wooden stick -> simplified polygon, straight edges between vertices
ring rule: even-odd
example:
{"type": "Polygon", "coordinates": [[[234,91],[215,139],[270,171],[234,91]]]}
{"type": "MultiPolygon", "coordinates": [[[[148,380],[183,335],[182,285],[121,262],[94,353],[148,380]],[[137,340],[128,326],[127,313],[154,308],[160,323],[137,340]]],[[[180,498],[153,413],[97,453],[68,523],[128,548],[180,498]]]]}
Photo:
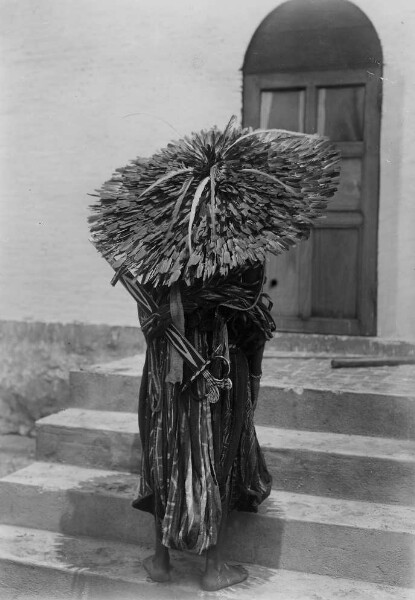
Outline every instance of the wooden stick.
{"type": "Polygon", "coordinates": [[[348,368],[371,367],[396,366],[410,364],[415,364],[415,357],[356,357],[354,358],[343,358],[333,359],[331,362],[331,368],[348,368]]]}

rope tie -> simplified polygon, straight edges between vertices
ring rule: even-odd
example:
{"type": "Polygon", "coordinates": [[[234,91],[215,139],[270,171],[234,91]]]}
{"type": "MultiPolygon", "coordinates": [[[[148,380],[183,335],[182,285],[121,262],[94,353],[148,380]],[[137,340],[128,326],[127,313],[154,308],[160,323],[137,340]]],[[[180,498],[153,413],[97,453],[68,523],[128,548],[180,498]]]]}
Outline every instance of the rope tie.
{"type": "Polygon", "coordinates": [[[166,305],[159,306],[158,310],[154,312],[149,316],[141,321],[141,327],[144,334],[150,340],[162,334],[167,327],[172,323],[172,319],[170,311],[170,307],[167,303],[166,305]]]}

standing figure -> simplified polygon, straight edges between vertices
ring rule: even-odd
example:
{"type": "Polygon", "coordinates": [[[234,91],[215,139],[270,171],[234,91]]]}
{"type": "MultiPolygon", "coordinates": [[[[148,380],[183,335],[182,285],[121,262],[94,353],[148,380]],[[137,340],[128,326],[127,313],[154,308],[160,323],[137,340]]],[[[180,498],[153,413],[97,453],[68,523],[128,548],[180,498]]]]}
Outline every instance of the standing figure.
{"type": "Polygon", "coordinates": [[[228,512],[235,510],[256,511],[258,506],[271,492],[271,480],[255,432],[253,417],[258,396],[263,348],[275,328],[266,298],[262,293],[263,273],[261,267],[225,278],[219,278],[208,286],[185,289],[172,295],[183,299],[184,335],[202,356],[211,357],[209,368],[220,383],[229,373],[230,383],[219,388],[219,396],[213,403],[208,399],[205,379],[200,375],[189,385],[192,375],[187,368],[175,383],[171,365],[175,358],[174,351],[162,332],[172,323],[171,297],[153,292],[159,306],[168,305],[160,311],[168,315],[161,326],[152,320],[150,328],[142,317],[148,346],[139,399],[139,423],[143,452],[140,484],[138,497],[133,504],[135,508],[151,512],[155,518],[156,540],[155,554],[145,561],[145,567],[153,581],[166,581],[170,579],[169,548],[206,551],[206,568],[202,580],[203,590],[216,590],[242,581],[249,575],[243,567],[227,565],[222,558],[228,512]]]}
{"type": "Polygon", "coordinates": [[[234,117],[223,131],[215,127],[173,142],[147,160],[139,158],[120,170],[100,190],[90,218],[92,242],[117,272],[113,282],[119,279],[138,304],[140,322],[148,344],[139,400],[139,425],[143,449],[140,484],[134,507],[154,514],[156,534],[155,554],[145,561],[145,567],[154,581],[169,581],[169,548],[206,552],[206,567],[202,580],[202,588],[213,591],[242,581],[248,576],[244,568],[223,562],[223,546],[227,516],[233,510],[256,511],[259,504],[269,495],[272,483],[255,432],[253,416],[258,397],[263,349],[275,328],[270,312],[270,301],[263,292],[265,264],[268,251],[278,255],[309,235],[313,220],[321,215],[339,180],[339,153],[322,137],[280,130],[254,130],[237,128],[234,117]]]}

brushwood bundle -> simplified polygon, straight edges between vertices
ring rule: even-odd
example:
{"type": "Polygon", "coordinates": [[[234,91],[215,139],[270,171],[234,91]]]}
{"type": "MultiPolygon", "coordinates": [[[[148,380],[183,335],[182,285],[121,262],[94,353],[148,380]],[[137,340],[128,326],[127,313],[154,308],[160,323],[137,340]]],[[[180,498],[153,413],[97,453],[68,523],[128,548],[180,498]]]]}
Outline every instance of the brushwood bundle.
{"type": "Polygon", "coordinates": [[[196,133],[172,143],[148,159],[138,158],[116,172],[100,189],[89,220],[91,227],[91,240],[97,249],[115,269],[123,268],[143,282],[158,286],[170,286],[177,280],[183,281],[188,285],[199,284],[264,262],[267,251],[278,255],[309,235],[314,220],[321,215],[337,188],[339,177],[339,154],[325,138],[280,130],[254,130],[237,127],[233,118],[223,132],[216,127],[196,133]]]}

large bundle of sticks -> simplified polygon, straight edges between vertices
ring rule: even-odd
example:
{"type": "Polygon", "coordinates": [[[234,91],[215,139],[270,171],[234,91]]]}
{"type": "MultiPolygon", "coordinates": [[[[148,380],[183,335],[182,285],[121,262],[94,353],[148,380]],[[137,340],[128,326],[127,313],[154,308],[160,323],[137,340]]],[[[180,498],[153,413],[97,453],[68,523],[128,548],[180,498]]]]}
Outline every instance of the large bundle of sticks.
{"type": "Polygon", "coordinates": [[[200,283],[263,263],[267,252],[278,254],[308,236],[314,219],[320,216],[336,190],[339,178],[339,155],[326,139],[316,136],[277,130],[254,130],[236,127],[234,117],[222,132],[216,127],[171,143],[148,159],[138,158],[116,172],[98,191],[98,201],[92,206],[91,227],[91,241],[116,270],[122,267],[145,283],[168,286],[179,280],[189,285],[200,283]]]}

